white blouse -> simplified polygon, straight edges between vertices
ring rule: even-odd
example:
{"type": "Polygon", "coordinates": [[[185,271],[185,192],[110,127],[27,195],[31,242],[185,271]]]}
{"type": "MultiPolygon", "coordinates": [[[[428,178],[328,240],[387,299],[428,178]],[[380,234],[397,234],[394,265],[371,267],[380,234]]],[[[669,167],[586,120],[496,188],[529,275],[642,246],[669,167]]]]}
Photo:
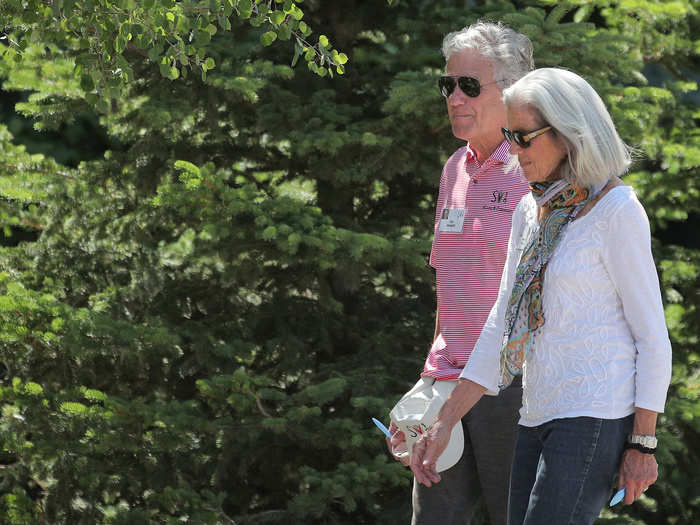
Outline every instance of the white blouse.
{"type": "MultiPolygon", "coordinates": [[[[671,347],[665,322],[658,278],[651,252],[649,223],[645,212],[630,186],[618,186],[606,193],[587,214],[569,224],[545,271],[542,296],[545,323],[538,333],[523,369],[523,403],[520,413],[520,425],[534,426],[559,418],[586,416],[608,419],[617,419],[633,413],[636,406],[662,413],[671,376],[671,347]]],[[[498,394],[500,352],[505,328],[505,314],[519,260],[530,234],[537,226],[537,206],[529,193],[522,199],[514,213],[507,257],[497,299],[471,356],[461,375],[487,388],[490,395],[498,394]]]]}

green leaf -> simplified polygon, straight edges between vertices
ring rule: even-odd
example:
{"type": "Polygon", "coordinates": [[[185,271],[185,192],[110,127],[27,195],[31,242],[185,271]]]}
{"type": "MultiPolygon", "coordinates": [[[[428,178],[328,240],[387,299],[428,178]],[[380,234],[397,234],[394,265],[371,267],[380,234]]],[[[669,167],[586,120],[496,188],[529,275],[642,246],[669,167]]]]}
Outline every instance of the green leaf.
{"type": "Polygon", "coordinates": [[[95,86],[91,75],[87,73],[82,73],[80,80],[80,86],[82,90],[86,92],[90,92],[94,90],[95,86]]]}
{"type": "Polygon", "coordinates": [[[178,68],[171,65],[167,63],[160,63],[160,72],[162,76],[171,80],[176,80],[179,76],[179,72],[178,68]]]}
{"type": "Polygon", "coordinates": [[[252,13],[252,0],[239,0],[237,8],[241,18],[246,19],[250,17],[252,13]]]}
{"type": "Polygon", "coordinates": [[[259,27],[264,23],[266,22],[266,17],[262,15],[258,16],[257,16],[250,18],[250,22],[251,26],[255,27],[259,27]]]}
{"type": "Polygon", "coordinates": [[[277,236],[277,228],[273,226],[268,226],[262,233],[262,238],[267,241],[275,239],[277,236]]]}
{"type": "Polygon", "coordinates": [[[160,45],[153,47],[149,49],[147,54],[149,59],[153,62],[157,62],[160,61],[162,55],[163,49],[164,48],[160,45]]]}
{"type": "Polygon", "coordinates": [[[124,50],[126,46],[126,40],[122,37],[120,36],[114,39],[114,49],[117,54],[121,54],[124,50]]]}
{"type": "Polygon", "coordinates": [[[271,21],[273,25],[278,26],[283,23],[286,17],[284,13],[281,11],[274,11],[269,15],[270,17],[270,21],[271,21]]]}
{"type": "Polygon", "coordinates": [[[34,382],[28,381],[24,386],[26,393],[30,395],[35,395],[33,396],[39,395],[43,393],[43,389],[42,386],[34,382]]]}
{"type": "Polygon", "coordinates": [[[211,33],[207,31],[203,30],[197,30],[195,33],[195,41],[198,46],[203,46],[207,44],[211,41],[211,33]]]}
{"type": "Polygon", "coordinates": [[[280,40],[289,40],[291,37],[291,30],[288,25],[281,25],[278,31],[278,36],[280,40]]]}
{"type": "Polygon", "coordinates": [[[303,11],[296,6],[294,6],[290,11],[291,16],[296,20],[298,21],[302,19],[304,15],[303,11]]]}
{"type": "Polygon", "coordinates": [[[182,160],[177,160],[179,161],[175,161],[174,166],[175,168],[189,173],[200,177],[200,169],[194,164],[190,162],[182,160]]]}
{"type": "Polygon", "coordinates": [[[329,45],[329,41],[327,37],[324,35],[320,35],[319,38],[319,43],[321,47],[325,48],[329,45]]]}
{"type": "Polygon", "coordinates": [[[84,404],[76,402],[63,402],[60,406],[60,411],[66,414],[71,415],[81,415],[86,414],[87,408],[84,404]]]}
{"type": "Polygon", "coordinates": [[[573,20],[575,23],[579,23],[583,22],[588,19],[590,15],[593,10],[593,6],[589,5],[583,5],[577,9],[574,15],[573,20]]]}
{"type": "Polygon", "coordinates": [[[268,46],[272,44],[277,38],[277,33],[273,31],[270,31],[263,33],[260,38],[261,42],[264,46],[268,46]]]}

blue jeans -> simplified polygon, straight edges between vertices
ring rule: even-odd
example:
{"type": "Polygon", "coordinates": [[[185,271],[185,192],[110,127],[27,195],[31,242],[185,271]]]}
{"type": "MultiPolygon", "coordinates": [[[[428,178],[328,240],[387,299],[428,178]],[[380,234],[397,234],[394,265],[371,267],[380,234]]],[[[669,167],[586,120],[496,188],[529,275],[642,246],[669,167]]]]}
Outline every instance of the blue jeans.
{"type": "Polygon", "coordinates": [[[618,472],[626,436],[632,432],[634,414],[613,420],[584,417],[556,419],[535,427],[519,426],[514,463],[512,473],[509,506],[509,525],[587,525],[593,523],[610,497],[614,479],[618,472]]]}

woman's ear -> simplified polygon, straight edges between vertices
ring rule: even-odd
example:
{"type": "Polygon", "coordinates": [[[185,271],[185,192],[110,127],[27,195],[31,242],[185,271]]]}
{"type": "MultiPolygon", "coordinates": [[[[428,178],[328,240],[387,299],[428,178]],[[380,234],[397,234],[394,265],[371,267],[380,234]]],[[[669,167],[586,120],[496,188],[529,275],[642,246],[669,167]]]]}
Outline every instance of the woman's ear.
{"type": "Polygon", "coordinates": [[[553,141],[558,151],[566,158],[572,149],[569,144],[566,138],[555,130],[553,127],[551,131],[553,141]]]}

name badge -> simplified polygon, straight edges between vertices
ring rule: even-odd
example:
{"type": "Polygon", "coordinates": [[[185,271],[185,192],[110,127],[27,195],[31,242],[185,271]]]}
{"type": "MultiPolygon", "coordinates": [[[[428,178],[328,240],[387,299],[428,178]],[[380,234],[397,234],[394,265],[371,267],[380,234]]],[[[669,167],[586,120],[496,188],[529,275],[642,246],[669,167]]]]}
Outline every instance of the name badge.
{"type": "Polygon", "coordinates": [[[459,233],[462,232],[466,209],[462,208],[445,208],[442,212],[438,231],[459,233]]]}

